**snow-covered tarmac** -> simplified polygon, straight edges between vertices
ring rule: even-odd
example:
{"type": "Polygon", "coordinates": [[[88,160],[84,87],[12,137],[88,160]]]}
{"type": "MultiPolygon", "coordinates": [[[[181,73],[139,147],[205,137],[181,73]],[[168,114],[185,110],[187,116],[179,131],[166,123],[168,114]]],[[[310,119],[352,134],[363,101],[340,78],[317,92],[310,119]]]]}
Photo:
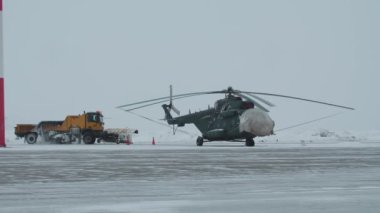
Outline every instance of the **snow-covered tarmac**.
{"type": "Polygon", "coordinates": [[[144,142],[128,146],[123,144],[104,144],[86,145],[80,144],[64,145],[24,144],[20,141],[10,141],[6,149],[0,149],[0,212],[153,212],[330,212],[380,212],[380,145],[379,141],[365,142],[349,142],[335,141],[320,143],[295,142],[279,143],[257,143],[257,147],[246,147],[242,144],[220,143],[207,144],[203,147],[195,147],[194,142],[164,143],[159,142],[154,146],[144,142]]]}

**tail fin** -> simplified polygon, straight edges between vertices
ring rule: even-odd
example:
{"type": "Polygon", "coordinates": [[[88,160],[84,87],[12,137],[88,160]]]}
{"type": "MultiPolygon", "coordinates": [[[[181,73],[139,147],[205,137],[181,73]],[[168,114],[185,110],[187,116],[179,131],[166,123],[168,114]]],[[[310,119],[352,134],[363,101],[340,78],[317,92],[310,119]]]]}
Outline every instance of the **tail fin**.
{"type": "Polygon", "coordinates": [[[165,114],[165,118],[163,119],[167,120],[168,124],[173,125],[171,124],[175,124],[175,122],[170,112],[172,110],[178,115],[180,115],[180,111],[174,106],[172,101],[173,97],[172,85],[170,85],[170,94],[169,98],[170,102],[169,105],[167,104],[162,105],[163,110],[164,108],[165,114]]]}

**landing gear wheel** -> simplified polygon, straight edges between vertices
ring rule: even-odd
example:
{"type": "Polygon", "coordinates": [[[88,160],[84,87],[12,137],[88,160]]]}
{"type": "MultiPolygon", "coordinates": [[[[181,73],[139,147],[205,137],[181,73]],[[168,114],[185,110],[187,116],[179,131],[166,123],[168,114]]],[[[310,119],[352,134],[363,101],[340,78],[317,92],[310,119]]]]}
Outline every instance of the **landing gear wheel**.
{"type": "Polygon", "coordinates": [[[86,133],[83,135],[83,142],[86,144],[94,144],[95,140],[95,137],[92,136],[92,134],[86,133]]]}
{"type": "Polygon", "coordinates": [[[255,146],[255,142],[254,142],[253,138],[247,138],[245,144],[246,146],[250,147],[255,146]]]}
{"type": "Polygon", "coordinates": [[[202,137],[198,137],[196,141],[196,145],[199,146],[203,146],[203,138],[202,137]]]}
{"type": "Polygon", "coordinates": [[[29,144],[35,144],[37,140],[37,134],[35,133],[28,133],[25,137],[25,141],[29,144]]]}

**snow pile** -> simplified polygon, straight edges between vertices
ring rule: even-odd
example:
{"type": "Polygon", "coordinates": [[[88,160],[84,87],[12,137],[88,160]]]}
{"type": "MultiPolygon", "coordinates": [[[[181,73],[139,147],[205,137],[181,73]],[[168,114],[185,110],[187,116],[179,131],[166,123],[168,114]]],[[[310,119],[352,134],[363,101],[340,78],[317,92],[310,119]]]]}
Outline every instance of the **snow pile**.
{"type": "Polygon", "coordinates": [[[324,129],[322,129],[317,132],[313,134],[312,135],[312,136],[319,137],[322,139],[334,140],[341,141],[363,141],[367,140],[366,138],[357,136],[351,132],[347,131],[341,132],[334,132],[324,129]]]}
{"type": "Polygon", "coordinates": [[[336,130],[336,131],[324,129],[319,129],[317,130],[308,130],[300,131],[302,130],[291,131],[287,131],[275,133],[276,135],[271,136],[263,138],[263,141],[274,142],[272,141],[279,142],[290,142],[313,143],[320,143],[343,142],[380,142],[380,130],[366,131],[350,131],[346,130],[340,131],[336,130]]]}

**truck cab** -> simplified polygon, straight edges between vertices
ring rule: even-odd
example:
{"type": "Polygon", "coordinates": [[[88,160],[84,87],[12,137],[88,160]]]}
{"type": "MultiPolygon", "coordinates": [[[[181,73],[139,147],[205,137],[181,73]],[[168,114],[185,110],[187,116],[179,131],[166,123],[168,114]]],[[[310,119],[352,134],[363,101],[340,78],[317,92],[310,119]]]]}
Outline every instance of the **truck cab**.
{"type": "Polygon", "coordinates": [[[85,116],[85,124],[83,129],[90,129],[94,131],[103,131],[103,126],[104,124],[103,119],[103,115],[99,112],[89,112],[84,114],[85,116]]]}

